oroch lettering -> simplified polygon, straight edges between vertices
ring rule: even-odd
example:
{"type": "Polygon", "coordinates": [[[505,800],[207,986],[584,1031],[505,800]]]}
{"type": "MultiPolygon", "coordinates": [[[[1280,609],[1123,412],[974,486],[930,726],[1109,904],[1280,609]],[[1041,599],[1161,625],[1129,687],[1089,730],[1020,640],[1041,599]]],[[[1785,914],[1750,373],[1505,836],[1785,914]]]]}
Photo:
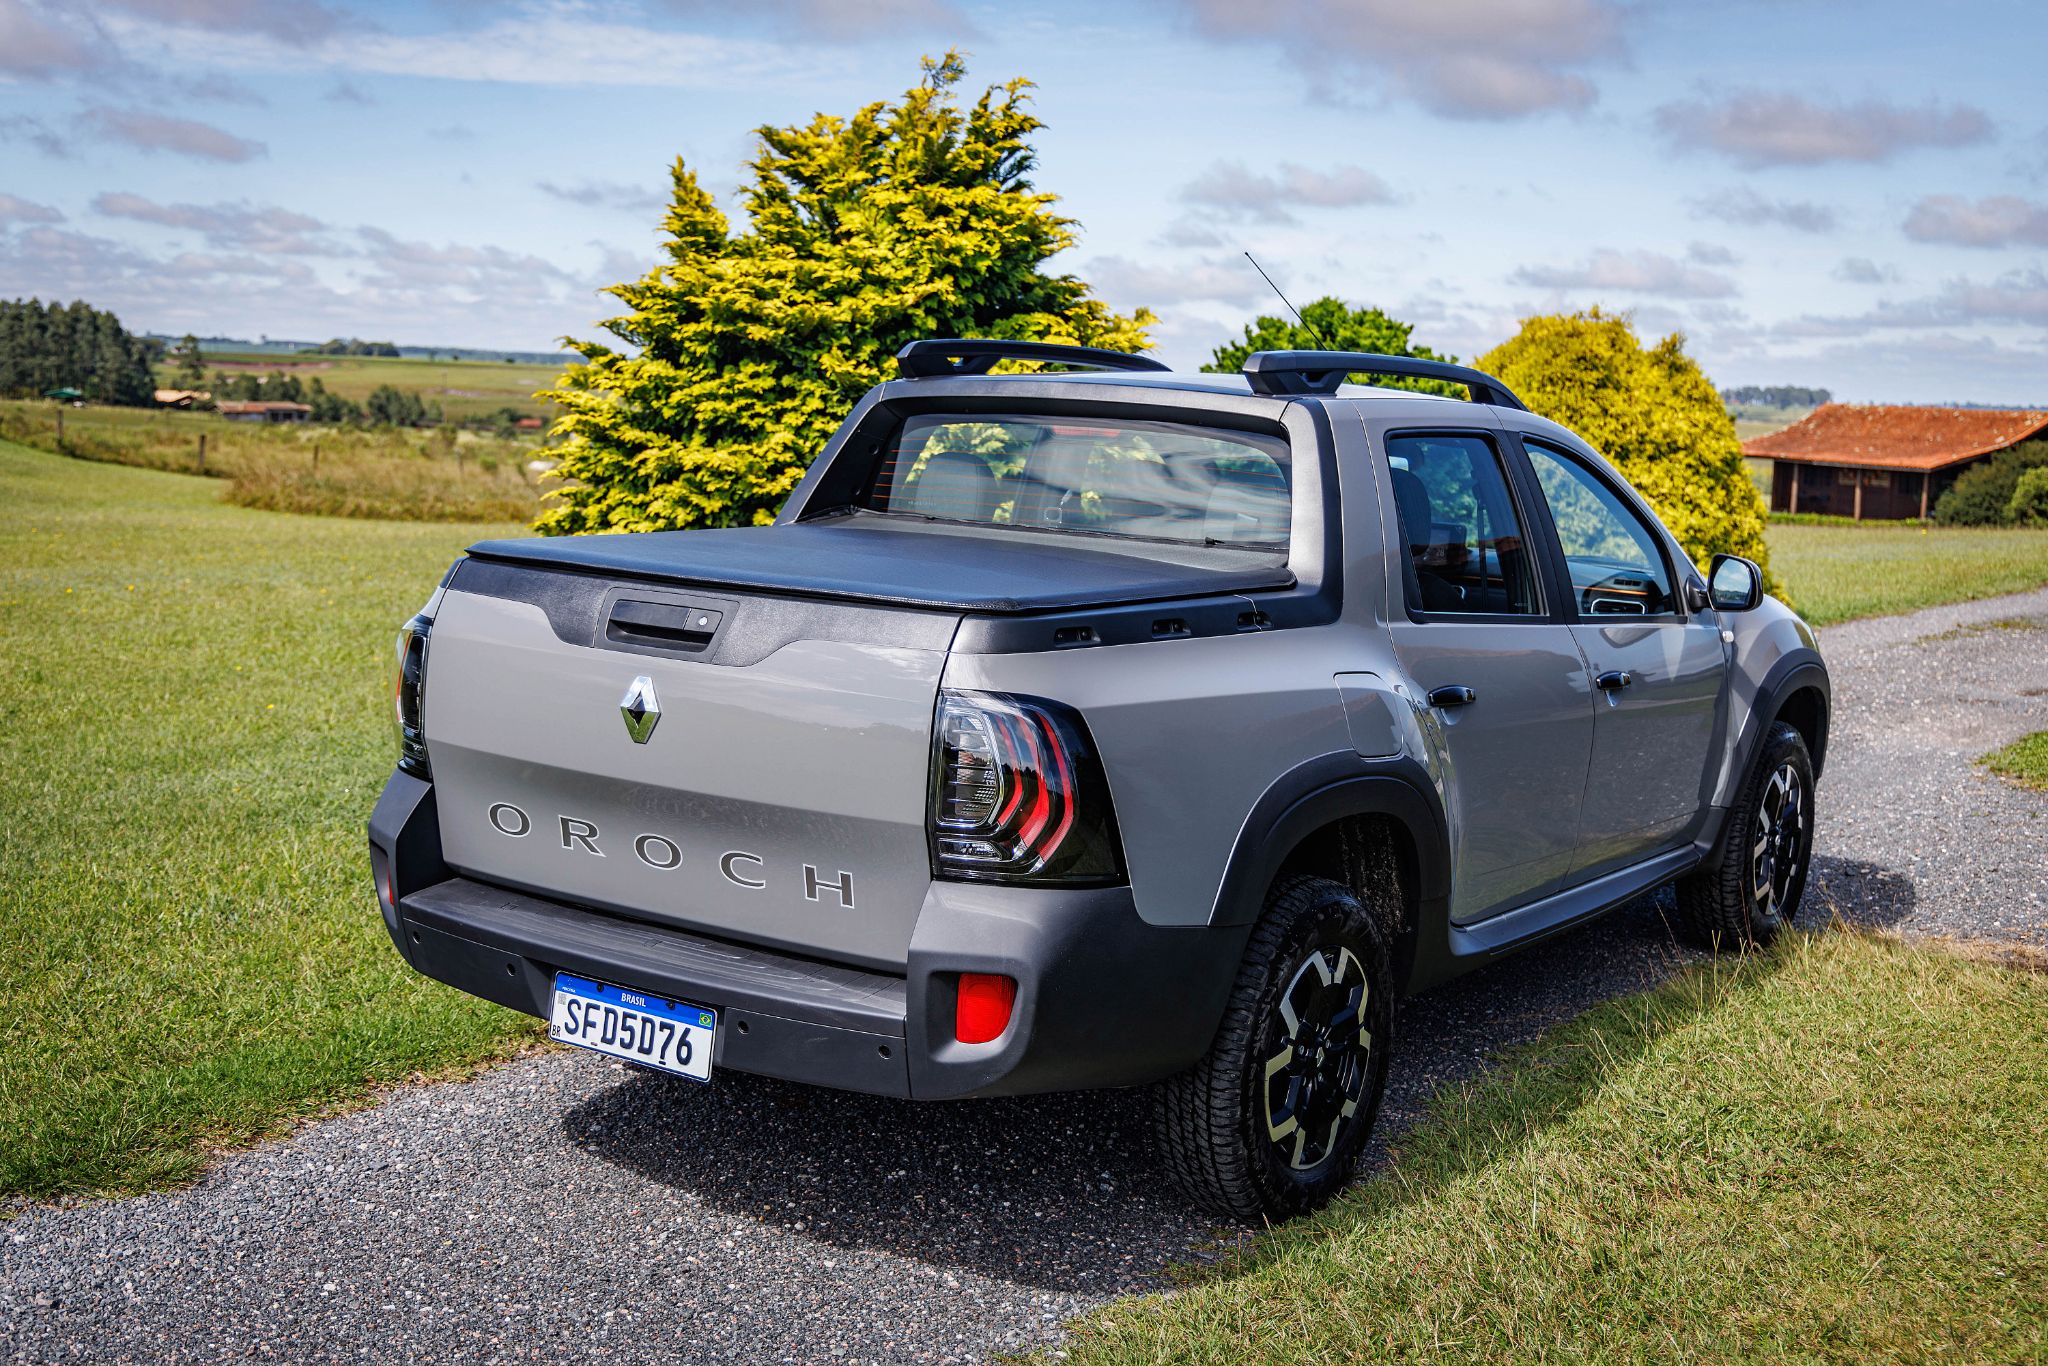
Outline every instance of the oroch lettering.
{"type": "Polygon", "coordinates": [[[509,803],[499,802],[489,808],[488,817],[492,826],[501,833],[515,838],[527,835],[531,829],[531,820],[523,810],[509,803]]]}
{"type": "Polygon", "coordinates": [[[758,856],[741,851],[729,851],[720,858],[719,865],[722,875],[737,885],[752,889],[764,888],[767,884],[765,878],[757,879],[750,878],[735,870],[735,865],[742,862],[752,864],[757,870],[765,866],[765,860],[758,856]]]}
{"type": "Polygon", "coordinates": [[[673,841],[655,834],[643,834],[636,838],[634,845],[635,854],[644,863],[651,867],[662,870],[669,870],[678,867],[682,861],[682,851],[673,841]]]}
{"type": "Polygon", "coordinates": [[[850,910],[854,908],[854,899],[852,877],[850,873],[841,870],[835,882],[821,882],[818,871],[814,866],[806,864],[803,868],[806,900],[820,901],[820,892],[828,888],[836,893],[843,908],[850,910]]]}

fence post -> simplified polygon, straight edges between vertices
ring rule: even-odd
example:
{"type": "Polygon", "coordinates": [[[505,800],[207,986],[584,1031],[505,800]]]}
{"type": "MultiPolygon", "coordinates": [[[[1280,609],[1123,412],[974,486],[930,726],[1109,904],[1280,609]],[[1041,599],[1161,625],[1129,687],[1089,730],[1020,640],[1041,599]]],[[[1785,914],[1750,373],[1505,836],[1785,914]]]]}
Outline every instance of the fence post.
{"type": "Polygon", "coordinates": [[[56,446],[60,453],[64,447],[64,410],[61,400],[56,412],[56,446]]]}
{"type": "Polygon", "coordinates": [[[206,452],[206,434],[202,432],[198,437],[197,451],[198,473],[204,475],[206,468],[205,456],[206,452]]]}
{"type": "Polygon", "coordinates": [[[320,450],[320,444],[316,441],[312,447],[312,469],[317,472],[320,450]]]}

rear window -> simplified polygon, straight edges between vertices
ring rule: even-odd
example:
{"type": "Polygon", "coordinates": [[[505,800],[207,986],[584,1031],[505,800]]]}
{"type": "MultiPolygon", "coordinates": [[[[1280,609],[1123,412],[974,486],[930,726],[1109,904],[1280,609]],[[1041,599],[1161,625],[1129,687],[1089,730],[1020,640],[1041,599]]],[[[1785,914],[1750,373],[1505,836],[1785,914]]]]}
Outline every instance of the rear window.
{"type": "Polygon", "coordinates": [[[1283,438],[1183,423],[974,414],[907,417],[884,456],[862,505],[872,511],[980,526],[1102,534],[1183,543],[1285,548],[1291,523],[1288,448],[1283,438]]]}

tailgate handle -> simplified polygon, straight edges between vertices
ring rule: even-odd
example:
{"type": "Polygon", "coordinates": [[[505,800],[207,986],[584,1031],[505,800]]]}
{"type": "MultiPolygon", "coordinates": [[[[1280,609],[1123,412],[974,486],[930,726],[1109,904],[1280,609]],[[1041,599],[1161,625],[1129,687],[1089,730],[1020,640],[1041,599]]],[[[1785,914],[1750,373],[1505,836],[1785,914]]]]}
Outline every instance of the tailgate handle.
{"type": "Polygon", "coordinates": [[[616,643],[643,645],[698,652],[709,645],[721,621],[722,613],[719,609],[621,598],[614,604],[606,630],[607,638],[616,643]]]}

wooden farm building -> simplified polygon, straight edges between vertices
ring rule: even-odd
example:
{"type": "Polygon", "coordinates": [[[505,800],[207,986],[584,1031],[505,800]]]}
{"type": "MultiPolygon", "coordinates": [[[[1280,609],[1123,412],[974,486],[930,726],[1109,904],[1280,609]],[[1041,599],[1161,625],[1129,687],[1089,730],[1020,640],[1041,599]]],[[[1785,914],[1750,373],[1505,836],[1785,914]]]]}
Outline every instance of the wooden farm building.
{"type": "Polygon", "coordinates": [[[1744,443],[1744,454],[1773,461],[1771,510],[1870,519],[1923,519],[1957,476],[1977,461],[2048,432],[2048,411],[1829,404],[1785,429],[1744,443]]]}

